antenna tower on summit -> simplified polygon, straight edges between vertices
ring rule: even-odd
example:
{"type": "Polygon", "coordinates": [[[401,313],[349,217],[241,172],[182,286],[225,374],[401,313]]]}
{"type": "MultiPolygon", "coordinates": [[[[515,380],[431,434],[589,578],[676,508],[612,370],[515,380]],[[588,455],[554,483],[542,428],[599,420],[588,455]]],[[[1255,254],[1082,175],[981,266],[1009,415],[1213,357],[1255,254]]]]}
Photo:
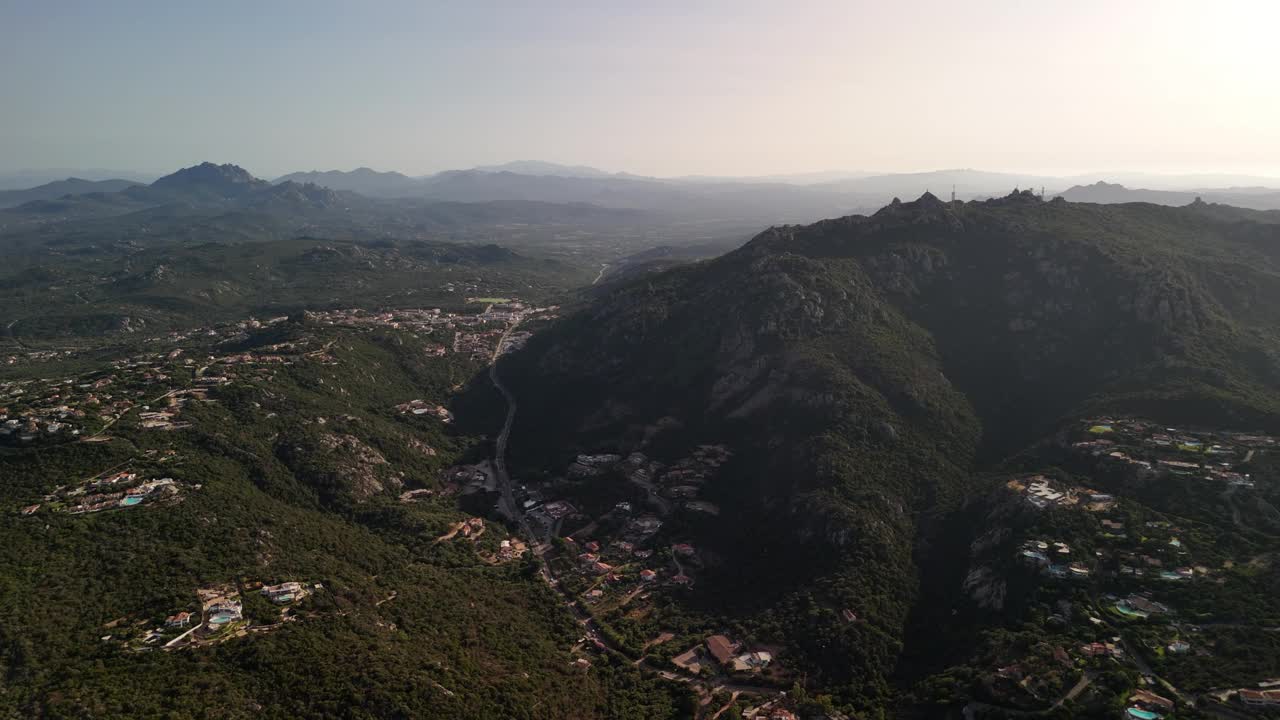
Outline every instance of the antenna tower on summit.
{"type": "Polygon", "coordinates": [[[951,195],[951,203],[954,204],[956,200],[955,193],[955,187],[954,183],[952,188],[951,195]]]}

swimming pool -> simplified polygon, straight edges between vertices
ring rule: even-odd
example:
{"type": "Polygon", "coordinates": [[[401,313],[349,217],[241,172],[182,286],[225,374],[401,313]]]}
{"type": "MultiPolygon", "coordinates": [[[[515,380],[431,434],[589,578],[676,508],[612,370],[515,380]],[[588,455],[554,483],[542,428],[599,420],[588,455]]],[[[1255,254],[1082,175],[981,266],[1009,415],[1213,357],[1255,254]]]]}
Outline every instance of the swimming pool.
{"type": "Polygon", "coordinates": [[[1147,613],[1131,609],[1122,602],[1115,604],[1114,607],[1118,612],[1126,616],[1145,619],[1150,616],[1147,613]]]}
{"type": "Polygon", "coordinates": [[[121,500],[121,505],[127,507],[136,505],[142,502],[143,498],[140,496],[128,496],[121,500]]]}
{"type": "Polygon", "coordinates": [[[1162,716],[1156,713],[1148,711],[1135,707],[1130,707],[1127,711],[1128,717],[1138,720],[1159,720],[1162,716]]]}

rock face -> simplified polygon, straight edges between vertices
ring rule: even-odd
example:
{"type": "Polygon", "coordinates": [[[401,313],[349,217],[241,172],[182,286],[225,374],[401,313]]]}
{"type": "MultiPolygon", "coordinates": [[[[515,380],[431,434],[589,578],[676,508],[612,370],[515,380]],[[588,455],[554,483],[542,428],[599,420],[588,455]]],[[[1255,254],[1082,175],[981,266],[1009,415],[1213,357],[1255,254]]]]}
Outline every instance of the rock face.
{"type": "Polygon", "coordinates": [[[298,436],[286,440],[278,449],[279,458],[315,492],[320,503],[326,505],[348,505],[365,501],[379,494],[399,494],[404,484],[401,474],[393,470],[392,466],[383,454],[355,436],[347,433],[319,432],[300,432],[298,436]]]}
{"type": "Polygon", "coordinates": [[[333,453],[334,459],[338,464],[337,473],[345,478],[350,484],[354,495],[362,500],[389,489],[398,493],[404,484],[396,478],[381,479],[377,470],[378,466],[388,466],[388,462],[382,454],[351,435],[343,434],[325,434],[321,440],[322,446],[333,453]]]}
{"type": "Polygon", "coordinates": [[[241,167],[231,164],[218,165],[208,162],[204,162],[198,165],[182,169],[155,181],[151,186],[156,189],[186,191],[199,190],[217,194],[227,198],[239,197],[255,190],[268,188],[271,184],[256,178],[241,167]]]}
{"type": "Polygon", "coordinates": [[[975,604],[984,609],[998,611],[1003,610],[1007,588],[1005,581],[989,567],[983,566],[971,570],[964,580],[963,587],[964,592],[969,595],[975,604]]]}

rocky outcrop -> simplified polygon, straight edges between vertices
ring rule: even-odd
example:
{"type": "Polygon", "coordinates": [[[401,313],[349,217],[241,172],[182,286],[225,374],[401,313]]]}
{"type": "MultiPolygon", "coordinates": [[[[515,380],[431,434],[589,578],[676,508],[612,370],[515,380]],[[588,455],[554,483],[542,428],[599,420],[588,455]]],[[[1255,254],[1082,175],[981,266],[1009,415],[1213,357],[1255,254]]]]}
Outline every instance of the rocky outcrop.
{"type": "Polygon", "coordinates": [[[998,611],[1003,610],[1007,592],[1007,583],[988,566],[981,566],[971,570],[963,581],[963,591],[981,608],[998,611]]]}
{"type": "Polygon", "coordinates": [[[352,494],[358,499],[365,499],[385,491],[399,492],[403,485],[403,481],[397,477],[379,470],[379,466],[389,466],[388,462],[382,454],[352,435],[346,434],[326,434],[321,437],[321,446],[332,453],[332,459],[338,463],[337,474],[350,486],[352,494]]]}

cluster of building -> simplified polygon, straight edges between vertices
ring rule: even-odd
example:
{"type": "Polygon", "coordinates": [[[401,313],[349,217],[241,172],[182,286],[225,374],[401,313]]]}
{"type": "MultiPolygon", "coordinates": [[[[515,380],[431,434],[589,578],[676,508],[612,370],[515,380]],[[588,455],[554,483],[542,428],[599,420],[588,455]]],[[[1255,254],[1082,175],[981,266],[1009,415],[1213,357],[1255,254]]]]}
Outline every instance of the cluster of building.
{"type": "Polygon", "coordinates": [[[1159,426],[1149,421],[1132,418],[1094,418],[1082,423],[1072,447],[1075,451],[1092,455],[1108,463],[1126,466],[1142,475],[1195,477],[1251,489],[1255,482],[1241,466],[1247,465],[1257,453],[1275,449],[1278,439],[1266,435],[1212,430],[1193,430],[1159,426]]]}
{"type": "Polygon", "coordinates": [[[101,422],[98,417],[119,410],[118,405],[128,408],[132,405],[132,400],[123,400],[111,392],[103,392],[115,379],[97,372],[77,378],[24,380],[0,383],[0,444],[24,445],[43,440],[68,440],[77,438],[101,422]]]}
{"type": "MultiPolygon", "coordinates": [[[[669,517],[681,509],[694,514],[719,515],[719,506],[702,498],[703,491],[706,483],[729,457],[729,451],[722,445],[701,445],[689,456],[669,465],[650,459],[641,452],[633,452],[618,464],[628,480],[645,491],[647,505],[662,517],[669,517]]],[[[578,467],[583,464],[580,457],[578,467]]]]}
{"type": "Polygon", "coordinates": [[[20,353],[13,353],[0,357],[0,362],[9,366],[37,363],[51,362],[56,360],[72,358],[78,353],[73,350],[33,350],[20,353]]]}
{"type": "Polygon", "coordinates": [[[410,414],[416,416],[426,416],[435,417],[445,423],[451,423],[454,419],[452,414],[446,407],[426,402],[420,399],[417,399],[395,406],[395,409],[401,414],[410,414]]]}
{"type": "Polygon", "coordinates": [[[1153,615],[1165,615],[1171,611],[1168,607],[1151,599],[1148,595],[1138,594],[1132,594],[1122,598],[1117,598],[1113,596],[1107,596],[1103,599],[1113,602],[1112,608],[1120,615],[1127,619],[1145,619],[1153,615]]]}
{"type": "MultiPolygon", "coordinates": [[[[588,604],[598,604],[613,596],[648,598],[647,588],[666,579],[673,587],[690,586],[695,581],[690,572],[702,565],[698,551],[690,543],[668,540],[669,554],[659,551],[658,534],[682,511],[682,522],[696,521],[698,513],[718,514],[718,507],[699,498],[703,485],[729,457],[726,447],[706,444],[695,449],[689,456],[669,465],[652,459],[638,451],[625,456],[615,453],[590,453],[578,455],[564,471],[568,482],[583,482],[608,474],[626,479],[645,491],[644,503],[623,499],[604,515],[564,539],[573,556],[566,558],[564,571],[578,576],[589,587],[583,597],[588,604]]],[[[556,486],[567,480],[555,479],[537,488],[520,486],[515,496],[530,527],[547,538],[560,535],[566,520],[587,521],[574,505],[557,496],[556,486]]]]}
{"type": "MultiPolygon", "coordinates": [[[[578,454],[560,475],[533,487],[519,486],[515,498],[534,534],[562,538],[563,543],[548,543],[546,557],[557,580],[603,623],[620,616],[642,617],[652,609],[655,594],[691,587],[709,557],[687,538],[686,532],[720,510],[702,497],[704,489],[731,456],[723,445],[701,445],[674,462],[662,462],[638,451],[627,454],[600,452],[578,454]],[[569,501],[570,494],[599,484],[606,476],[617,501],[600,515],[587,516],[569,501]]],[[[765,647],[742,647],[722,635],[714,635],[682,657],[696,666],[712,667],[726,673],[746,675],[776,671],[775,650],[765,647]]],[[[857,622],[858,616],[846,610],[846,621],[857,622]]],[[[773,717],[762,710],[756,717],[773,717]]],[[[786,707],[777,707],[778,714],[787,712],[786,707]]]]}
{"type": "MultiPolygon", "coordinates": [[[[234,585],[224,585],[197,589],[196,593],[200,608],[199,615],[185,610],[166,617],[163,630],[157,629],[154,633],[166,633],[166,638],[176,632],[181,634],[170,639],[164,647],[170,648],[222,641],[234,633],[227,632],[235,628],[243,628],[246,624],[243,601],[239,591],[234,585]]],[[[245,585],[245,590],[255,590],[274,605],[282,606],[281,619],[289,619],[289,606],[307,597],[323,586],[318,584],[312,585],[297,581],[285,581],[278,584],[249,583],[245,585]]]]}
{"type": "Polygon", "coordinates": [[[209,386],[225,382],[226,378],[196,377],[192,387],[186,387],[174,374],[185,375],[183,367],[195,365],[193,359],[178,360],[179,350],[168,353],[147,353],[113,362],[109,370],[93,371],[74,378],[60,379],[38,379],[0,384],[0,443],[24,445],[39,441],[102,440],[101,432],[136,409],[140,428],[169,430],[187,427],[176,419],[182,407],[190,400],[204,400],[209,386]],[[161,402],[153,408],[150,402],[161,402]]]}
{"type": "MultiPolygon", "coordinates": [[[[1210,482],[1218,487],[1247,489],[1268,482],[1255,459],[1275,448],[1276,440],[1266,435],[1174,428],[1129,418],[1093,418],[1070,430],[1065,444],[1072,458],[1064,467],[1093,479],[1068,479],[1066,474],[1018,476],[1007,481],[1007,488],[1038,512],[1019,515],[1040,526],[1041,537],[1024,535],[1015,539],[1015,562],[1052,579],[1088,583],[1099,601],[1088,619],[1098,629],[1125,634],[1128,639],[1099,637],[1052,650],[1063,671],[1102,660],[1129,662],[1124,647],[1148,648],[1156,659],[1195,653],[1209,658],[1214,644],[1198,640],[1199,626],[1178,622],[1177,598],[1184,597],[1169,584],[1230,581],[1230,574],[1208,566],[1205,560],[1231,567],[1207,529],[1112,494],[1130,488],[1149,491],[1171,476],[1210,482]],[[1200,549],[1187,546],[1193,537],[1205,546],[1200,549]],[[1064,528],[1082,531],[1063,536],[1064,528]],[[1142,623],[1141,628],[1126,628],[1131,623],[1142,623]]],[[[1027,676],[1011,666],[994,673],[991,687],[1020,709],[1053,701],[1062,690],[1056,681],[1029,689],[1027,676]],[[1032,694],[1018,697],[1019,688],[1032,694]]],[[[1153,685],[1130,696],[1119,712],[1128,720],[1157,720],[1172,711],[1175,703],[1150,691],[1159,689],[1153,685]]],[[[1045,628],[1069,627],[1073,600],[1083,597],[1079,591],[1063,589],[1058,602],[1064,610],[1045,616],[1045,628]]],[[[1246,691],[1222,691],[1256,705],[1268,700],[1265,687],[1246,691]]],[[[1035,667],[1053,667],[1046,650],[1033,657],[1035,667]]]]}
{"type": "Polygon", "coordinates": [[[517,498],[528,525],[546,537],[560,533],[563,522],[567,519],[579,519],[584,517],[575,506],[564,500],[556,500],[546,501],[543,492],[522,488],[517,498]]]}
{"type": "Polygon", "coordinates": [[[522,557],[527,550],[526,544],[522,541],[518,539],[504,539],[500,541],[498,550],[494,557],[497,562],[509,562],[522,557]]]}
{"type": "Polygon", "coordinates": [[[677,666],[692,673],[699,673],[705,668],[717,668],[724,672],[733,673],[756,674],[763,671],[775,662],[772,652],[764,648],[751,649],[723,634],[715,634],[708,637],[701,643],[673,658],[672,662],[677,666]]]}
{"type": "Polygon", "coordinates": [[[1006,487],[1011,491],[1025,498],[1027,503],[1038,509],[1057,508],[1077,508],[1095,512],[1102,512],[1113,508],[1117,500],[1111,495],[1094,490],[1067,484],[1040,474],[1016,477],[1007,482],[1006,487]]]}
{"type": "MultiPolygon", "coordinates": [[[[429,335],[440,339],[426,347],[426,353],[432,356],[443,356],[449,353],[468,355],[477,360],[486,360],[494,355],[507,327],[528,317],[538,315],[546,317],[558,309],[554,307],[533,307],[518,301],[501,298],[487,299],[481,298],[474,301],[491,300],[480,313],[455,313],[436,308],[402,309],[378,312],[372,312],[356,309],[308,312],[307,320],[324,325],[368,329],[380,327],[411,331],[420,335],[429,335]]],[[[512,333],[507,339],[502,351],[518,348],[528,339],[528,333],[512,333]]]]}
{"type": "Polygon", "coordinates": [[[1173,711],[1175,705],[1172,700],[1140,688],[1129,697],[1125,714],[1126,720],[1160,720],[1165,714],[1173,711]]]}
{"type": "Polygon", "coordinates": [[[1088,579],[1096,573],[1104,577],[1125,580],[1153,579],[1165,582],[1183,582],[1212,576],[1215,572],[1207,566],[1194,563],[1189,549],[1179,536],[1179,528],[1164,520],[1145,522],[1140,530],[1140,538],[1131,538],[1125,520],[1118,517],[1101,517],[1098,522],[1100,530],[1097,536],[1100,547],[1079,557],[1066,542],[1037,539],[1026,540],[1018,549],[1018,558],[1023,564],[1037,568],[1047,577],[1055,578],[1088,579]]]}
{"type": "Polygon", "coordinates": [[[113,509],[135,507],[143,504],[178,500],[181,496],[181,486],[171,477],[140,479],[138,472],[120,471],[101,475],[73,487],[62,486],[43,497],[43,502],[21,508],[20,513],[25,516],[33,515],[42,509],[78,514],[92,513],[113,509]]]}
{"type": "Polygon", "coordinates": [[[276,585],[265,585],[260,589],[261,594],[274,603],[278,605],[288,604],[304,598],[309,594],[309,590],[297,581],[287,581],[276,585]]]}
{"type": "Polygon", "coordinates": [[[1080,652],[1082,656],[1093,658],[1120,658],[1124,657],[1124,651],[1120,643],[1120,637],[1112,637],[1111,639],[1103,641],[1097,641],[1085,644],[1080,647],[1080,652]]]}
{"type": "Polygon", "coordinates": [[[442,473],[440,494],[445,496],[457,494],[468,494],[481,491],[492,492],[497,490],[498,485],[496,475],[487,461],[479,464],[455,466],[448,468],[442,473]]]}
{"type": "MultiPolygon", "coordinates": [[[[204,641],[220,637],[223,631],[243,621],[243,605],[238,591],[231,585],[197,589],[196,594],[200,608],[199,612],[180,610],[166,617],[161,625],[145,632],[141,637],[131,640],[126,636],[123,645],[137,649],[147,649],[162,642],[165,649],[197,645],[204,641]]],[[[108,641],[110,636],[102,638],[108,641]]]]}
{"type": "MultiPolygon", "coordinates": [[[[143,344],[166,346],[153,352],[146,352],[113,362],[109,370],[91,372],[74,378],[41,378],[0,383],[0,444],[18,445],[73,440],[105,441],[101,431],[138,409],[138,427],[149,430],[178,430],[189,426],[178,417],[187,400],[206,400],[208,389],[241,378],[269,376],[275,367],[292,364],[302,357],[319,362],[336,362],[326,347],[316,347],[308,337],[257,348],[250,352],[218,353],[218,348],[248,339],[251,333],[287,321],[284,316],[263,320],[252,319],[145,338],[143,344]],[[158,407],[150,407],[147,398],[164,402],[158,407]]],[[[489,304],[481,313],[451,313],[435,308],[372,312],[355,309],[307,313],[308,320],[317,324],[358,328],[385,327],[441,336],[440,342],[427,346],[428,355],[444,355],[451,349],[485,361],[493,355],[508,325],[533,315],[546,316],[557,308],[531,307],[516,301],[489,304]]],[[[419,415],[429,411],[448,421],[447,411],[418,402],[406,411],[419,415]]],[[[519,347],[528,334],[512,333],[506,340],[505,350],[519,347]]],[[[39,352],[23,355],[29,360],[54,360],[66,354],[39,352]]]]}
{"type": "MultiPolygon", "coordinates": [[[[522,557],[527,550],[527,544],[517,537],[501,539],[497,551],[491,552],[477,548],[476,553],[483,561],[493,564],[508,562],[522,557]]],[[[484,519],[479,517],[470,517],[452,525],[447,533],[437,538],[436,542],[442,542],[459,538],[475,543],[486,531],[486,525],[484,519]]]]}
{"type": "Polygon", "coordinates": [[[1190,547],[1180,538],[1182,529],[1167,520],[1146,520],[1132,537],[1125,517],[1114,515],[1100,518],[1098,539],[1103,547],[1094,553],[1114,577],[1137,580],[1147,578],[1168,582],[1179,582],[1208,577],[1215,573],[1208,566],[1194,563],[1190,547]]]}
{"type": "Polygon", "coordinates": [[[1242,688],[1236,691],[1236,695],[1240,702],[1250,707],[1269,708],[1275,708],[1280,707],[1280,689],[1254,689],[1242,688]]]}
{"type": "Polygon", "coordinates": [[[1067,543],[1059,541],[1049,541],[1032,539],[1025,542],[1019,550],[1019,557],[1026,564],[1040,569],[1046,576],[1059,579],[1069,578],[1082,580],[1090,577],[1092,571],[1082,560],[1072,560],[1072,549],[1067,543]]]}
{"type": "Polygon", "coordinates": [[[454,334],[451,346],[452,352],[456,354],[465,354],[478,361],[485,361],[494,355],[506,330],[499,328],[466,332],[459,331],[454,334]]]}

